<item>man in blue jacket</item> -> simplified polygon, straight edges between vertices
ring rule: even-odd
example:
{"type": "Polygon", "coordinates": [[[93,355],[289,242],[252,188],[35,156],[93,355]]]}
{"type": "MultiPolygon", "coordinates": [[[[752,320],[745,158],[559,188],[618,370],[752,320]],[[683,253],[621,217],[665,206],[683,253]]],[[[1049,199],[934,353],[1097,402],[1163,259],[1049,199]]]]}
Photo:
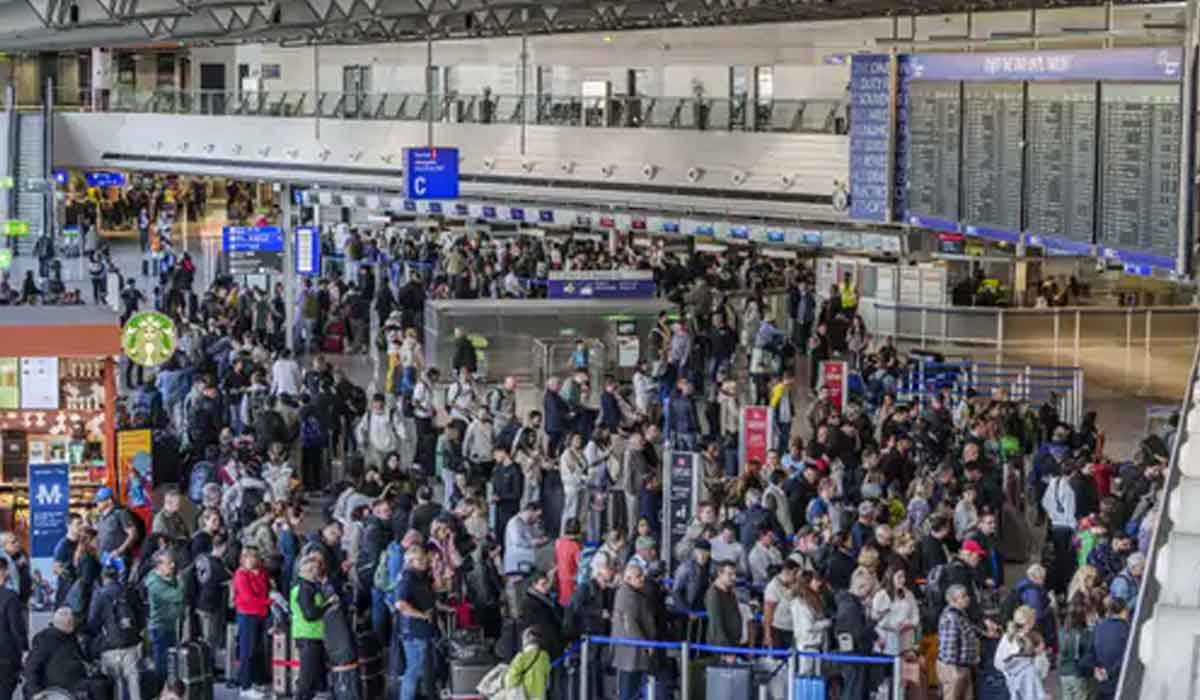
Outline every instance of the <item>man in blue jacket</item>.
{"type": "Polygon", "coordinates": [[[1118,682],[1126,648],[1130,634],[1129,610],[1121,599],[1110,597],[1106,604],[1107,617],[1095,626],[1091,648],[1085,654],[1080,665],[1085,668],[1092,667],[1097,683],[1097,700],[1112,700],[1116,695],[1118,682]]]}
{"type": "Polygon", "coordinates": [[[693,389],[689,380],[681,378],[678,382],[676,391],[669,402],[669,427],[676,449],[693,452],[696,448],[699,428],[698,416],[693,396],[693,389]]]}
{"type": "Polygon", "coordinates": [[[558,449],[567,432],[570,418],[570,409],[567,403],[560,394],[561,383],[558,378],[552,377],[547,382],[543,400],[543,411],[545,430],[548,442],[548,450],[553,457],[557,457],[558,449]]]}

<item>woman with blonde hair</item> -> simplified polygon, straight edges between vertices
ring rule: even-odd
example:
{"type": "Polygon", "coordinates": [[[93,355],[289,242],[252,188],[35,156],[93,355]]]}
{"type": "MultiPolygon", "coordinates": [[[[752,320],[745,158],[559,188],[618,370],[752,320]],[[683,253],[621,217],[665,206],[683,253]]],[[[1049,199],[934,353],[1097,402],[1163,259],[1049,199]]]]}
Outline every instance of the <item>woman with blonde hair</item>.
{"type": "Polygon", "coordinates": [[[1099,586],[1100,579],[1098,570],[1093,565],[1084,565],[1076,570],[1070,581],[1067,592],[1067,601],[1069,605],[1078,603],[1087,609],[1089,622],[1093,623],[1101,616],[1103,600],[1105,593],[1099,586]]]}
{"type": "Polygon", "coordinates": [[[857,558],[857,567],[851,575],[852,580],[862,572],[870,575],[874,585],[872,590],[878,586],[883,565],[878,550],[875,546],[867,544],[863,546],[857,558]]]}

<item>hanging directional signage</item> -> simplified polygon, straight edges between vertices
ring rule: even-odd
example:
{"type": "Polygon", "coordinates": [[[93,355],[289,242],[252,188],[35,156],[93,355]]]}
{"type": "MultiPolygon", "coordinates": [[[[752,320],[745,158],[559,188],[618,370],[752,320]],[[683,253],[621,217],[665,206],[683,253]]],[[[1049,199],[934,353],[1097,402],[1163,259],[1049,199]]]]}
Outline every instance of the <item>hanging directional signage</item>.
{"type": "Polygon", "coordinates": [[[87,172],[85,178],[88,186],[93,187],[119,187],[126,185],[126,179],[124,173],[109,171],[87,172]]]}
{"type": "Polygon", "coordinates": [[[228,263],[228,272],[232,275],[267,274],[282,274],[284,241],[280,228],[272,227],[223,227],[222,232],[222,249],[228,263]]]}
{"type": "Polygon", "coordinates": [[[457,148],[410,148],[405,150],[405,164],[406,196],[412,200],[441,199],[453,199],[459,197],[459,154],[457,148]]]}
{"type": "Polygon", "coordinates": [[[30,232],[30,227],[29,222],[20,220],[7,220],[0,229],[4,235],[15,237],[21,237],[28,236],[30,232]]]}
{"type": "Polygon", "coordinates": [[[7,270],[12,267],[13,255],[12,250],[8,248],[0,248],[0,270],[7,270]]]}

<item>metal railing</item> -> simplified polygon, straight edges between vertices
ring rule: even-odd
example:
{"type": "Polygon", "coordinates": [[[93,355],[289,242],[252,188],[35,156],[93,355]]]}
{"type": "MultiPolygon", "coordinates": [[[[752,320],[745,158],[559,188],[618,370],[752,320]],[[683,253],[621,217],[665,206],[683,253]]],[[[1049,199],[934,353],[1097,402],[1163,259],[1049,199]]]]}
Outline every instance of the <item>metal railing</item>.
{"type": "Polygon", "coordinates": [[[1022,309],[912,305],[865,299],[858,306],[868,328],[875,337],[890,336],[901,342],[965,358],[988,359],[1005,363],[1080,367],[1086,372],[1089,383],[1126,394],[1179,399],[1191,367],[1192,354],[1200,331],[1200,307],[1065,307],[1045,309],[1022,309]]]}
{"type": "MultiPolygon", "coordinates": [[[[522,124],[592,128],[632,128],[713,131],[740,131],[780,133],[845,134],[847,129],[846,104],[839,100],[772,99],[755,101],[745,98],[621,96],[591,97],[557,95],[475,94],[375,93],[292,91],[190,90],[162,89],[149,91],[118,88],[104,91],[58,90],[55,96],[56,108],[62,111],[315,118],[390,121],[428,121],[469,124],[522,124]]],[[[19,105],[22,110],[36,105],[19,105]]]]}

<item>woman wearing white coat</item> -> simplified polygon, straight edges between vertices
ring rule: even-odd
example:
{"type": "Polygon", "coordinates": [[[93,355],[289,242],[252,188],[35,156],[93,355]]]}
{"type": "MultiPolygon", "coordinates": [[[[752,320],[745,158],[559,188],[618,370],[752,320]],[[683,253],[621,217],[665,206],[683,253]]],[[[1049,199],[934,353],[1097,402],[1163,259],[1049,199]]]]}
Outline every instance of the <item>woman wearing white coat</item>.
{"type": "Polygon", "coordinates": [[[588,474],[587,461],[584,454],[584,445],[582,436],[578,434],[571,434],[567,442],[567,446],[560,457],[559,469],[564,495],[564,501],[560,531],[565,531],[567,521],[573,518],[578,519],[588,474]]]}
{"type": "MultiPolygon", "coordinates": [[[[820,577],[809,571],[804,571],[799,575],[796,589],[796,594],[791,603],[791,617],[796,648],[799,652],[817,653],[825,651],[828,633],[832,621],[826,616],[820,592],[823,582],[820,577]]],[[[798,660],[798,675],[803,676],[813,675],[819,672],[815,658],[802,656],[798,660]]]]}
{"type": "Polygon", "coordinates": [[[892,568],[887,571],[882,587],[873,596],[870,613],[871,619],[875,621],[881,653],[891,655],[898,655],[913,648],[919,631],[920,620],[918,603],[908,585],[906,572],[902,569],[892,568]]]}

